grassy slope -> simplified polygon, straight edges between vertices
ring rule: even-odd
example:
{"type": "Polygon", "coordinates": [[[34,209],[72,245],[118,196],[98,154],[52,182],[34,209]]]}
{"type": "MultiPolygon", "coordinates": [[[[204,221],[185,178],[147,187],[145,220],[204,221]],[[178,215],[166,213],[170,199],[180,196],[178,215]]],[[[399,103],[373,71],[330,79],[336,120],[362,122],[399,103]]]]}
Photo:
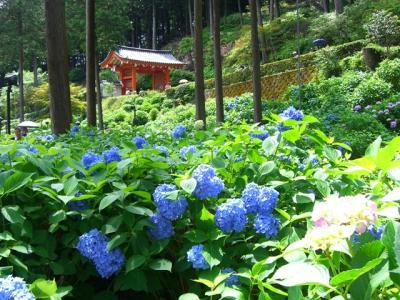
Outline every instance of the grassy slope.
{"type": "MultiPolygon", "coordinates": [[[[384,0],[380,1],[360,0],[355,4],[346,7],[343,16],[336,17],[334,13],[323,14],[305,3],[300,7],[300,16],[298,20],[296,13],[296,7],[292,5],[286,5],[282,7],[282,16],[269,23],[267,7],[263,6],[264,26],[263,34],[265,34],[267,43],[267,50],[269,54],[269,62],[275,61],[292,57],[295,50],[300,47],[301,53],[307,53],[313,48],[312,41],[317,38],[326,38],[331,46],[365,38],[365,33],[360,23],[366,23],[372,12],[378,9],[385,9],[400,14],[400,9],[398,5],[398,0],[384,0]],[[299,21],[300,29],[300,37],[296,36],[297,21],[299,21]]],[[[240,27],[240,19],[238,14],[234,14],[222,19],[221,28],[222,46],[233,45],[232,49],[224,55],[223,68],[224,75],[236,71],[242,64],[247,65],[251,64],[251,54],[250,17],[248,13],[244,15],[244,26],[240,27]]],[[[203,34],[205,59],[205,79],[214,77],[213,58],[213,46],[209,28],[205,27],[203,34]]],[[[192,38],[186,37],[181,40],[167,45],[166,48],[172,48],[177,56],[182,59],[191,53],[193,44],[192,38]]]]}

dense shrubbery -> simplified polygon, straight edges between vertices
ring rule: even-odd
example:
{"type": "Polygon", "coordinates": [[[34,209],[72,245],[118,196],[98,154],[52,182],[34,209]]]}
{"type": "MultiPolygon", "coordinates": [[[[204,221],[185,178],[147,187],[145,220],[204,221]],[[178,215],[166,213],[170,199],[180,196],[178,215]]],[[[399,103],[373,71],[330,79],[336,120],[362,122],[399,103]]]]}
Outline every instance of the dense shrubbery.
{"type": "MultiPolygon", "coordinates": [[[[300,56],[300,63],[301,67],[308,67],[317,65],[319,69],[325,67],[325,64],[331,69],[335,69],[335,74],[338,74],[338,66],[332,64],[337,63],[342,58],[344,58],[360,50],[365,43],[364,41],[356,41],[333,47],[309,53],[300,56]],[[332,61],[325,63],[325,57],[330,55],[332,61]]],[[[290,58],[278,61],[261,65],[261,75],[265,76],[296,69],[299,61],[295,58],[290,58]]],[[[251,68],[246,63],[240,69],[230,73],[226,73],[223,77],[224,85],[227,85],[239,82],[250,80],[252,72],[251,68]]],[[[210,89],[214,88],[214,79],[208,79],[205,82],[206,89],[210,89]]],[[[240,65],[236,65],[238,68],[240,65]]]]}
{"type": "MultiPolygon", "coordinates": [[[[74,128],[70,134],[60,137],[32,135],[20,143],[4,139],[0,148],[0,186],[2,229],[0,240],[2,252],[2,274],[21,276],[30,282],[41,277],[54,278],[59,285],[72,287],[71,295],[75,298],[117,299],[134,298],[146,299],[155,298],[188,299],[214,295],[223,299],[259,299],[260,295],[274,299],[292,297],[312,299],[327,299],[337,295],[373,299],[397,294],[398,243],[400,226],[394,219],[399,218],[397,204],[400,179],[398,172],[399,138],[395,139],[384,148],[379,139],[368,149],[366,158],[349,161],[350,147],[322,133],[317,119],[290,108],[279,115],[267,113],[268,122],[262,127],[239,124],[239,119],[208,131],[197,131],[190,127],[176,126],[178,114],[171,123],[149,123],[143,131],[132,132],[111,129],[107,134],[74,128]],[[324,209],[331,204],[335,209],[324,209]]],[[[230,109],[247,107],[250,97],[227,102],[230,109]]],[[[177,107],[182,113],[188,110],[187,105],[177,107]]],[[[190,113],[184,119],[193,123],[190,113]]]]}
{"type": "Polygon", "coordinates": [[[173,86],[174,87],[179,85],[179,81],[182,80],[194,81],[194,72],[192,71],[180,69],[175,69],[171,70],[171,86],[173,86]]]}
{"type": "Polygon", "coordinates": [[[195,87],[194,83],[186,83],[188,84],[183,84],[179,85],[176,87],[171,88],[166,91],[166,94],[169,99],[173,101],[174,105],[174,106],[184,104],[191,103],[194,101],[195,93],[195,87]]]}
{"type": "Polygon", "coordinates": [[[315,114],[325,121],[326,131],[340,137],[353,146],[353,155],[360,156],[368,145],[379,135],[383,136],[386,141],[399,131],[400,109],[400,90],[398,84],[400,77],[399,59],[387,60],[382,61],[375,72],[367,72],[360,54],[355,54],[340,61],[341,70],[337,69],[338,61],[335,56],[331,56],[327,49],[327,55],[317,60],[318,65],[321,75],[316,81],[305,85],[301,89],[294,87],[288,90],[284,98],[297,105],[301,104],[305,111],[315,114]],[[334,75],[339,77],[326,78],[334,75]]]}

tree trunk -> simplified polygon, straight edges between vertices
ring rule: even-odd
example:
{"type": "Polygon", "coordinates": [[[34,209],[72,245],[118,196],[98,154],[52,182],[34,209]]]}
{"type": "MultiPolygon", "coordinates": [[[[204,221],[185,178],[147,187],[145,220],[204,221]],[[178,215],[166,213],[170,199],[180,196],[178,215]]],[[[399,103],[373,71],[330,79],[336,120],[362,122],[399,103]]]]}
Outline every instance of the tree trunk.
{"type": "Polygon", "coordinates": [[[18,59],[19,65],[18,77],[19,81],[18,83],[19,85],[19,117],[21,122],[24,121],[24,110],[25,106],[24,91],[24,52],[22,38],[23,31],[22,16],[21,12],[19,12],[18,17],[18,31],[20,40],[19,43],[19,50],[18,48],[19,56],[19,61],[18,59]]]}
{"type": "Polygon", "coordinates": [[[329,0],[322,0],[322,5],[324,13],[329,13],[330,9],[329,5],[330,6],[329,0]]]}
{"type": "Polygon", "coordinates": [[[37,58],[38,57],[34,56],[33,61],[33,84],[35,87],[39,85],[38,74],[38,63],[37,58]]]}
{"type": "Polygon", "coordinates": [[[281,0],[274,0],[274,16],[276,17],[280,17],[280,3],[279,1],[281,0]]]}
{"type": "Polygon", "coordinates": [[[131,46],[134,47],[135,47],[136,43],[135,42],[136,33],[135,32],[135,21],[133,20],[130,22],[132,23],[131,26],[132,27],[131,30],[131,46]]]}
{"type": "Polygon", "coordinates": [[[87,111],[87,117],[88,125],[94,127],[96,126],[96,103],[95,80],[95,63],[96,65],[95,56],[95,0],[86,0],[86,89],[87,111]]]}
{"type": "Polygon", "coordinates": [[[206,125],[205,98],[204,87],[204,69],[203,48],[203,44],[202,33],[203,29],[202,10],[202,0],[194,0],[194,14],[195,28],[194,32],[195,36],[194,53],[195,58],[194,62],[195,66],[195,84],[196,106],[196,120],[202,120],[204,123],[204,128],[206,125]]]}
{"type": "Polygon", "coordinates": [[[260,29],[259,36],[261,48],[262,62],[265,63],[268,61],[267,46],[267,44],[264,31],[263,30],[263,20],[261,6],[261,0],[256,0],[257,12],[257,20],[259,28],[260,29]]]}
{"type": "Polygon", "coordinates": [[[52,129],[53,133],[58,134],[67,132],[72,121],[70,94],[68,72],[68,53],[65,23],[65,4],[64,0],[45,0],[46,28],[46,32],[48,68],[50,99],[50,113],[52,121],[52,129]]]}
{"type": "Polygon", "coordinates": [[[368,68],[369,70],[374,71],[379,64],[381,60],[381,57],[379,52],[374,48],[372,48],[366,47],[362,49],[363,59],[365,64],[368,68]]]}
{"type": "Polygon", "coordinates": [[[137,19],[137,26],[135,31],[136,39],[135,38],[136,42],[136,46],[139,48],[141,48],[142,33],[141,28],[141,19],[139,16],[137,19]]]}
{"type": "Polygon", "coordinates": [[[251,33],[252,49],[253,73],[252,71],[253,79],[253,90],[254,112],[254,123],[260,123],[262,120],[261,90],[260,61],[260,56],[259,39],[258,32],[257,13],[256,0],[249,0],[250,4],[251,18],[251,33]]]}
{"type": "Polygon", "coordinates": [[[273,21],[275,17],[274,14],[274,0],[269,0],[269,17],[270,21],[273,21]]]}
{"type": "Polygon", "coordinates": [[[341,15],[339,14],[343,13],[343,4],[342,0],[334,0],[335,9],[336,15],[341,15]]]}
{"type": "Polygon", "coordinates": [[[240,16],[240,25],[242,28],[243,24],[243,15],[241,5],[241,0],[237,0],[239,14],[240,16]]]}
{"type": "Polygon", "coordinates": [[[209,16],[210,22],[209,20],[210,26],[210,32],[211,36],[213,35],[213,31],[214,25],[213,26],[214,21],[213,10],[213,0],[208,0],[209,2],[209,16]]]}
{"type": "Polygon", "coordinates": [[[6,105],[6,132],[7,134],[11,134],[11,99],[12,86],[10,82],[7,87],[6,105]]]}
{"type": "Polygon", "coordinates": [[[154,51],[157,47],[157,38],[156,21],[156,5],[155,0],[153,0],[152,5],[152,48],[154,51]]]}
{"type": "Polygon", "coordinates": [[[192,4],[192,0],[188,0],[188,10],[189,16],[190,30],[191,36],[194,37],[194,31],[193,22],[192,7],[191,2],[192,4]]]}
{"type": "Polygon", "coordinates": [[[227,17],[228,13],[228,6],[227,1],[229,0],[224,0],[224,24],[226,24],[227,17]]]}
{"type": "Polygon", "coordinates": [[[99,65],[97,62],[97,57],[96,59],[96,86],[97,92],[96,90],[97,101],[98,121],[98,128],[101,130],[105,129],[104,128],[103,116],[102,101],[102,95],[100,78],[100,74],[99,65]]]}
{"type": "Polygon", "coordinates": [[[224,111],[223,94],[222,71],[222,67],[220,39],[220,0],[212,0],[213,8],[213,22],[214,52],[214,57],[215,79],[216,106],[216,118],[217,122],[224,122],[224,111]]]}
{"type": "MultiPolygon", "coordinates": [[[[189,25],[190,27],[189,15],[188,13],[184,13],[184,11],[182,11],[182,14],[184,14],[185,20],[185,30],[184,35],[186,35],[190,34],[189,25]]],[[[163,19],[163,41],[165,41],[165,16],[163,19]]],[[[188,3],[186,0],[186,4],[188,7],[188,3]]],[[[166,15],[164,14],[163,14],[164,16],[166,15]]],[[[188,9],[187,10],[188,12],[188,9]]]]}

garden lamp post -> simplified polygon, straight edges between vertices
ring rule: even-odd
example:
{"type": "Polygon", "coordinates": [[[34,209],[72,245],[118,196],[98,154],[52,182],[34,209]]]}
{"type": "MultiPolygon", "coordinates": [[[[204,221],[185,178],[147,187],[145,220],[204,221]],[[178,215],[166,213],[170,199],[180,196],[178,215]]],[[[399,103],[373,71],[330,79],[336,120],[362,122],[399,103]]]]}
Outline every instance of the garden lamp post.
{"type": "Polygon", "coordinates": [[[13,85],[17,86],[18,84],[18,74],[14,72],[13,73],[9,73],[5,75],[5,79],[7,83],[7,92],[6,111],[6,132],[7,134],[11,134],[11,102],[10,98],[13,85]]]}
{"type": "Polygon", "coordinates": [[[0,115],[0,135],[1,133],[2,125],[3,119],[0,115]]]}

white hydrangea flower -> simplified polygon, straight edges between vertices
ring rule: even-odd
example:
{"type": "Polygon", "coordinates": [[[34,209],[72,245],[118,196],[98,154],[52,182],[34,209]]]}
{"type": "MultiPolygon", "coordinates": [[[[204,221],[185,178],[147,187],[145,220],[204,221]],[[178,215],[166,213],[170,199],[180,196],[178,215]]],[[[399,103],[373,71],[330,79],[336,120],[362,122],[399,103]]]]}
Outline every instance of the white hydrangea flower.
{"type": "Polygon", "coordinates": [[[308,231],[304,239],[305,245],[306,248],[310,248],[314,250],[320,250],[327,251],[325,250],[334,251],[348,252],[347,247],[346,239],[350,238],[354,232],[355,228],[354,226],[331,225],[329,226],[316,227],[309,231],[308,231]]]}
{"type": "Polygon", "coordinates": [[[377,218],[377,208],[376,203],[370,200],[363,195],[339,197],[338,195],[331,195],[323,202],[316,203],[312,215],[312,219],[316,227],[321,227],[335,225],[350,225],[355,226],[355,231],[358,233],[364,233],[369,225],[374,223],[377,218]]]}

